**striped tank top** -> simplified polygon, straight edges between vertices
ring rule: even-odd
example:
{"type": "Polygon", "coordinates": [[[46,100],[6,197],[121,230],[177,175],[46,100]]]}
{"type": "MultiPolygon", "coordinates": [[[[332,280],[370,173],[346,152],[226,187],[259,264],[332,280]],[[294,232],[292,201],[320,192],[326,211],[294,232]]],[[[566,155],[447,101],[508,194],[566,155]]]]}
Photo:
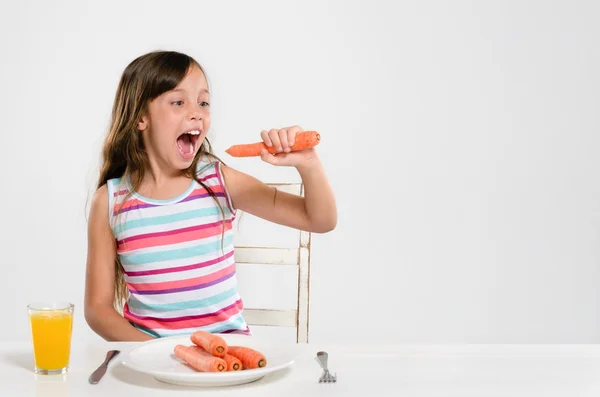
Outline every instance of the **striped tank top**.
{"type": "Polygon", "coordinates": [[[242,315],[243,303],[238,293],[234,255],[232,224],[236,214],[224,184],[219,162],[199,162],[197,171],[198,179],[212,190],[224,212],[224,225],[221,210],[209,193],[197,182],[193,180],[187,191],[175,198],[168,200],[156,200],[143,197],[132,190],[128,177],[108,180],[109,210],[110,222],[117,244],[117,254],[123,267],[124,277],[129,293],[129,297],[123,308],[123,316],[138,329],[155,337],[189,334],[197,330],[203,330],[213,333],[251,333],[242,315]]]}

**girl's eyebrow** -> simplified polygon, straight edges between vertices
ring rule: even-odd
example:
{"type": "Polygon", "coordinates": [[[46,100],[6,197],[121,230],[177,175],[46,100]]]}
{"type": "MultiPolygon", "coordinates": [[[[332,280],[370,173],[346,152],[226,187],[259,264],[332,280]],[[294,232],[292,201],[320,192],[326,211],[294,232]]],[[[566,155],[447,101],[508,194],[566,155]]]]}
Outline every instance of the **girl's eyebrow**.
{"type": "MultiPolygon", "coordinates": [[[[188,92],[184,89],[174,89],[170,92],[185,92],[183,93],[188,92]]],[[[203,89],[202,88],[201,93],[205,93],[210,94],[208,90],[207,89],[203,89]]]]}

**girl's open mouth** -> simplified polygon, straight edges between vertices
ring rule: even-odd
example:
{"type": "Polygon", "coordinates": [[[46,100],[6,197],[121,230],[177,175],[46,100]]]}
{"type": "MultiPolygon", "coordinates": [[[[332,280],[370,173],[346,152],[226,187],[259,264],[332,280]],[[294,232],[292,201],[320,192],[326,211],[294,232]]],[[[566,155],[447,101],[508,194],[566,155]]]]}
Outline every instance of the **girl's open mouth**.
{"type": "Polygon", "coordinates": [[[197,130],[192,130],[184,133],[180,135],[177,139],[177,145],[180,156],[187,160],[193,159],[197,150],[199,146],[199,139],[201,135],[201,131],[197,130]]]}

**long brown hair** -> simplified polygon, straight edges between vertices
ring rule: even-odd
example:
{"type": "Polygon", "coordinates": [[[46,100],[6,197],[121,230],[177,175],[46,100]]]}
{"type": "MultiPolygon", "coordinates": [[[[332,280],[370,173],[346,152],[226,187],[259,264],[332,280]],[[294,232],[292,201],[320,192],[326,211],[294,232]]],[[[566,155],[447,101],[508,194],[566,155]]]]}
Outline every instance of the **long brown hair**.
{"type": "MultiPolygon", "coordinates": [[[[120,79],[114,100],[108,133],[103,146],[100,173],[97,185],[98,189],[113,178],[121,178],[125,180],[133,176],[131,183],[133,192],[138,190],[150,163],[140,134],[137,128],[138,122],[147,111],[149,102],[166,92],[175,89],[193,67],[199,68],[208,81],[205,71],[198,62],[188,55],[173,51],[154,51],[141,56],[132,61],[125,69],[120,79]]],[[[212,190],[197,177],[196,168],[199,160],[204,157],[218,161],[222,161],[213,154],[210,142],[205,138],[190,167],[182,171],[184,175],[195,180],[206,189],[219,206],[224,222],[225,218],[223,209],[212,190]]],[[[123,269],[117,254],[115,260],[115,295],[114,300],[115,308],[120,309],[128,297],[128,289],[124,279],[123,269]]]]}

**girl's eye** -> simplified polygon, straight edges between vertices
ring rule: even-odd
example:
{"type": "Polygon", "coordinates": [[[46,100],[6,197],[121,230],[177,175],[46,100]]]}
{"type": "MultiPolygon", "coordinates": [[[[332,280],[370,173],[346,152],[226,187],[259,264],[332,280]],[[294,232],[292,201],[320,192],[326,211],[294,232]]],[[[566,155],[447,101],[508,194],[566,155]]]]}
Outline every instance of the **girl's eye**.
{"type": "Polygon", "coordinates": [[[183,103],[183,101],[175,101],[170,104],[172,104],[177,106],[181,106],[183,103]]]}
{"type": "Polygon", "coordinates": [[[202,101],[198,103],[200,104],[199,105],[202,107],[208,107],[211,105],[208,102],[202,101]]]}

